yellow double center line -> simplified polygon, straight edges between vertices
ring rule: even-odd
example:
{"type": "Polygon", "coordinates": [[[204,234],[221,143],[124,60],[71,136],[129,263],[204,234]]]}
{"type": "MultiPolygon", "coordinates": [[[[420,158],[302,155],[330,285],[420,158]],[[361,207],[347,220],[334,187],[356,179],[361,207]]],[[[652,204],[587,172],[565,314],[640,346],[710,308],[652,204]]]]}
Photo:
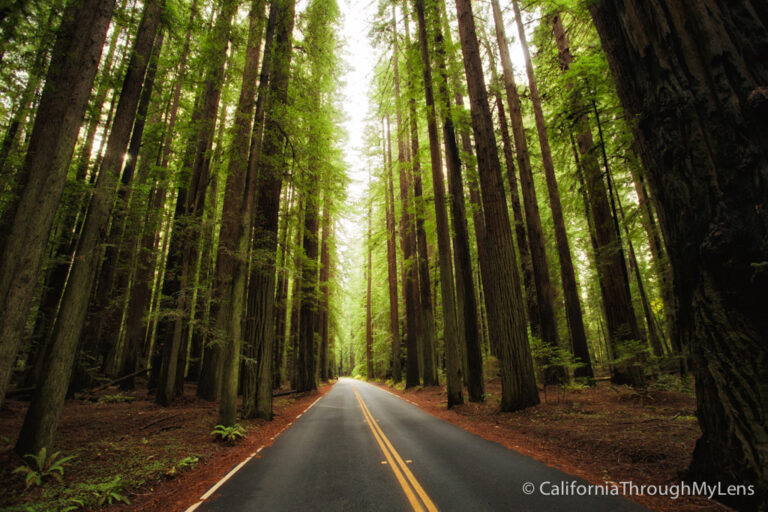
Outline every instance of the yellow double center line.
{"type": "Polygon", "coordinates": [[[360,395],[354,385],[351,386],[360,405],[365,418],[389,465],[405,493],[414,511],[419,512],[423,512],[425,509],[430,512],[437,512],[437,508],[425,492],[396,450],[394,448],[377,423],[360,395]]]}

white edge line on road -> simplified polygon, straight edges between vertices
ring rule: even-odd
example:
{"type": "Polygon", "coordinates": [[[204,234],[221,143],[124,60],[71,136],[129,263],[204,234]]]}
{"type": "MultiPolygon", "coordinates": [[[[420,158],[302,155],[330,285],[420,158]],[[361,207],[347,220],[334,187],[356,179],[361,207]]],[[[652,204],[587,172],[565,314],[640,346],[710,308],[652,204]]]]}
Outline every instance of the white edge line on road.
{"type": "Polygon", "coordinates": [[[186,510],[185,512],[192,512],[198,508],[203,502],[204,501],[198,501],[187,509],[186,510]]]}
{"type": "Polygon", "coordinates": [[[378,386],[374,386],[381,390],[401,400],[409,403],[415,406],[419,407],[420,406],[416,403],[406,398],[400,396],[388,390],[378,386]]]}
{"type": "Polygon", "coordinates": [[[189,507],[185,512],[192,512],[195,510],[209,497],[222,485],[230,478],[248,462],[252,459],[255,454],[252,454],[236,466],[226,475],[209,489],[206,493],[201,496],[198,502],[189,507]]]}
{"type": "Polygon", "coordinates": [[[305,413],[319,401],[322,397],[322,396],[317,399],[308,407],[302,412],[305,413]]]}
{"type": "MultiPolygon", "coordinates": [[[[215,484],[204,494],[200,497],[199,501],[187,508],[184,512],[192,512],[195,510],[209,497],[222,485],[256,455],[261,452],[264,446],[262,446],[254,453],[253,453],[231,470],[231,471],[215,484]]],[[[276,434],[271,440],[276,439],[279,435],[293,424],[293,422],[291,422],[281,431],[276,434]]],[[[304,414],[323,397],[321,396],[308,407],[304,410],[304,414]]],[[[302,415],[303,414],[298,414],[297,419],[302,415]]]]}
{"type": "Polygon", "coordinates": [[[204,500],[211,496],[214,492],[230,478],[239,470],[249,461],[251,460],[253,456],[249,456],[239,464],[236,466],[224,477],[212,487],[204,494],[201,496],[201,500],[204,500]]]}

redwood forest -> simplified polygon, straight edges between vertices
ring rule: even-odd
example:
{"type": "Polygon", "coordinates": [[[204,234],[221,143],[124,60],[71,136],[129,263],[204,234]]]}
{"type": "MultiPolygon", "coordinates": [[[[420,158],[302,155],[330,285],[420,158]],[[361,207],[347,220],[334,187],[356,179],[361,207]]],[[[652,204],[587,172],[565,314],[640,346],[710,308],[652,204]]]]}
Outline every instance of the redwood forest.
{"type": "Polygon", "coordinates": [[[0,0],[0,511],[420,510],[768,511],[768,3],[753,0],[0,0]]]}

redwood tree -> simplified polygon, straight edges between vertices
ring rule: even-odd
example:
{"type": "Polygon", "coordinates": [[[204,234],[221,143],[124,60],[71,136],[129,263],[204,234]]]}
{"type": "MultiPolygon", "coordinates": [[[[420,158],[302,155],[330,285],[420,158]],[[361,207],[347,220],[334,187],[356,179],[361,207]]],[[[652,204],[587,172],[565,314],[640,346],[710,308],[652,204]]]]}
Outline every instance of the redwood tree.
{"type": "Polygon", "coordinates": [[[490,336],[496,339],[500,349],[502,376],[502,411],[518,410],[539,403],[530,350],[527,337],[518,266],[504,192],[500,166],[475,26],[471,0],[456,0],[462,51],[470,101],[473,131],[475,140],[485,225],[485,242],[490,246],[489,257],[491,282],[483,282],[488,315],[490,336]]]}
{"type": "Polygon", "coordinates": [[[695,449],[688,477],[728,484],[755,484],[755,495],[720,498],[740,508],[758,508],[768,494],[768,400],[768,316],[764,310],[768,300],[768,216],[768,88],[768,60],[764,59],[768,48],[768,5],[750,0],[708,0],[694,3],[663,0],[602,0],[589,7],[614,74],[620,99],[634,121],[634,131],[651,189],[656,201],[673,271],[674,290],[679,302],[678,322],[681,337],[690,350],[696,382],[698,416],[702,432],[695,449]]]}
{"type": "Polygon", "coordinates": [[[35,291],[36,277],[41,269],[49,234],[63,189],[69,164],[97,70],[115,2],[111,0],[71,0],[65,8],[59,28],[22,171],[21,194],[14,211],[4,213],[9,216],[8,230],[0,232],[0,305],[3,313],[0,317],[0,405],[3,402],[21,340],[24,326],[35,291]]]}
{"type": "Polygon", "coordinates": [[[108,139],[105,155],[79,242],[77,252],[60,306],[60,311],[53,329],[51,350],[46,355],[42,373],[26,416],[15,450],[20,454],[36,453],[43,447],[51,447],[68,386],[92,288],[102,248],[101,244],[106,241],[107,227],[116,197],[116,190],[138,105],[150,56],[160,24],[164,1],[152,0],[145,4],[142,20],[135,39],[131,56],[115,115],[114,123],[108,139]]]}

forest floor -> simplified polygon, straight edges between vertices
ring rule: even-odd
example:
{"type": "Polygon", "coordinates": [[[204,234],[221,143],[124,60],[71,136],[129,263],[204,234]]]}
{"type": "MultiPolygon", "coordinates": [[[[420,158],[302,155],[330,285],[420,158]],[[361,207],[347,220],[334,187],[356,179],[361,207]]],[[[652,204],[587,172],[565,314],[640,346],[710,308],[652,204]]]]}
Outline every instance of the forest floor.
{"type": "MultiPolygon", "coordinates": [[[[564,391],[551,386],[546,396],[541,392],[541,404],[515,413],[500,413],[501,384],[498,378],[486,383],[486,403],[466,403],[447,411],[445,387],[412,388],[404,390],[383,384],[378,384],[429,413],[477,435],[596,484],[631,481],[636,485],[661,485],[679,482],[683,471],[688,467],[695,443],[701,434],[695,415],[695,398],[692,393],[655,390],[637,391],[604,383],[590,389],[564,391]]],[[[632,496],[631,499],[657,511],[729,511],[728,507],[702,497],[686,496],[673,500],[665,496],[632,496]]]]}
{"type": "Polygon", "coordinates": [[[143,386],[132,392],[105,390],[88,400],[68,400],[63,411],[55,448],[61,451],[61,457],[75,455],[74,459],[66,463],[62,483],[51,478],[25,492],[23,476],[11,472],[25,462],[11,450],[20,429],[28,402],[9,399],[0,411],[0,511],[41,511],[88,510],[100,508],[99,502],[119,501],[117,496],[126,498],[130,503],[109,507],[110,510],[153,512],[183,511],[237,464],[263,446],[267,446],[307,407],[330,389],[331,385],[323,384],[318,391],[277,397],[274,402],[274,421],[242,420],[241,425],[247,429],[247,437],[231,445],[217,442],[210,434],[216,424],[218,404],[195,398],[194,386],[188,385],[184,395],[169,407],[158,407],[143,386]],[[110,490],[118,494],[110,497],[110,490]]]}

